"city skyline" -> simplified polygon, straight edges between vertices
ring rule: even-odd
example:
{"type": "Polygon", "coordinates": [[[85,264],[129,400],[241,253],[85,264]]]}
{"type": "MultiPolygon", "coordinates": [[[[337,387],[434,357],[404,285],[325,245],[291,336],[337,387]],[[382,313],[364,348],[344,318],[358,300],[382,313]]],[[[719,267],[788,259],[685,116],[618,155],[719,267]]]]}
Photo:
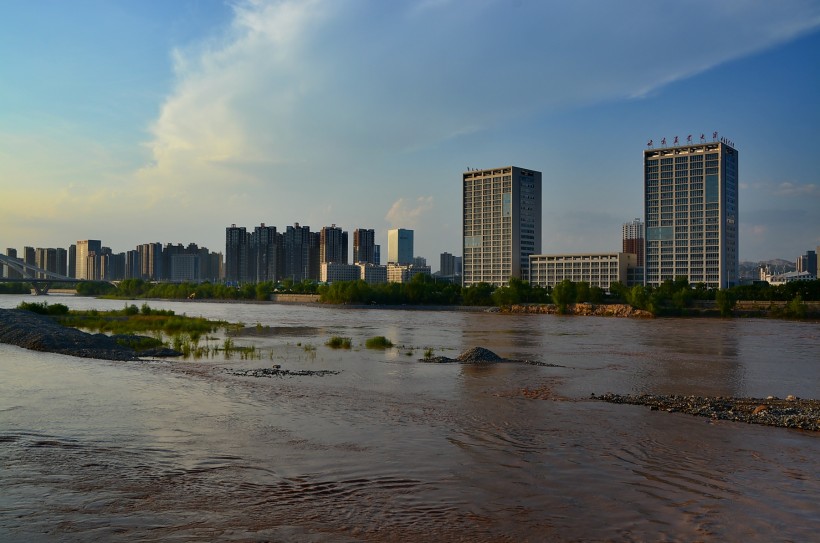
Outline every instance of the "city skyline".
{"type": "Polygon", "coordinates": [[[742,155],[739,223],[741,260],[790,259],[820,244],[820,159],[813,151],[820,129],[820,77],[810,69],[820,45],[820,7],[815,3],[692,2],[685,6],[645,1],[595,6],[521,2],[516,4],[433,1],[387,7],[377,2],[310,2],[22,3],[7,7],[8,27],[0,46],[5,79],[0,85],[0,175],[5,195],[0,202],[0,247],[64,247],[77,240],[103,238],[107,246],[122,248],[170,238],[220,249],[225,224],[338,224],[349,231],[364,224],[377,232],[376,244],[387,247],[386,231],[399,227],[415,230],[416,254],[432,258],[461,246],[459,172],[499,164],[522,164],[544,173],[542,252],[609,251],[620,246],[620,225],[641,214],[642,144],[714,131],[733,140],[742,155]],[[516,40],[491,39],[509,29],[516,40]],[[483,40],[463,39],[475,32],[489,37],[483,40]]]}

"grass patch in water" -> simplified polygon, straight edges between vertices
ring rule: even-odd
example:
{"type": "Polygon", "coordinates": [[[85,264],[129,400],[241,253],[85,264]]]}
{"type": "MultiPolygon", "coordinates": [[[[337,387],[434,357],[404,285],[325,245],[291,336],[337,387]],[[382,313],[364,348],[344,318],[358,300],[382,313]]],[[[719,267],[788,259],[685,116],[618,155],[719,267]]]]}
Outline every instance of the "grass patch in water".
{"type": "Polygon", "coordinates": [[[338,336],[332,336],[326,343],[327,346],[336,349],[344,348],[345,349],[350,349],[352,345],[351,338],[338,336]]]}
{"type": "Polygon", "coordinates": [[[388,348],[393,347],[393,343],[390,340],[383,336],[378,336],[367,339],[365,344],[366,348],[371,349],[384,349],[388,348]]]}

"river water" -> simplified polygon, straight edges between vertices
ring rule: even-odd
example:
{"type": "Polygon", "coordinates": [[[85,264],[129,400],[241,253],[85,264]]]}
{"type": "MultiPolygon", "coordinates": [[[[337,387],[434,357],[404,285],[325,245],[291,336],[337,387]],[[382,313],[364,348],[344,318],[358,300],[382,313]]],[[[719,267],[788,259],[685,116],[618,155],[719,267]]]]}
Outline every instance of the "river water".
{"type": "MultiPolygon", "coordinates": [[[[269,333],[235,338],[237,344],[257,347],[255,357],[123,363],[75,358],[0,345],[0,541],[733,541],[816,541],[820,520],[820,434],[727,422],[594,401],[589,395],[610,392],[820,398],[820,324],[769,320],[666,319],[648,320],[438,311],[358,309],[305,306],[155,301],[150,306],[259,326],[269,333]],[[507,358],[537,360],[554,366],[507,363],[490,366],[436,365],[417,362],[426,349],[452,357],[472,346],[484,346],[507,358]],[[238,376],[231,371],[273,366],[291,370],[335,370],[335,375],[274,378],[238,376]],[[382,334],[401,347],[380,351],[364,349],[365,339],[382,334]],[[352,337],[352,350],[333,350],[323,344],[332,335],[352,337]]],[[[121,309],[124,302],[49,296],[74,308],[121,309]]],[[[30,296],[0,296],[0,307],[13,307],[30,296]]]]}

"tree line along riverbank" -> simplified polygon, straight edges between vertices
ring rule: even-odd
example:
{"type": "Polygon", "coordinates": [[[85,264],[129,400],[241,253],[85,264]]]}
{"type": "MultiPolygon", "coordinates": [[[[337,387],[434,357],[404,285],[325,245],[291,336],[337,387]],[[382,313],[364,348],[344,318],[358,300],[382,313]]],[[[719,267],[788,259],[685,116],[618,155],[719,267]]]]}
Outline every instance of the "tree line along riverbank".
{"type": "Polygon", "coordinates": [[[820,318],[820,280],[795,282],[773,287],[766,283],[733,287],[729,289],[708,289],[702,284],[691,284],[684,278],[666,282],[656,287],[639,285],[630,287],[615,282],[608,292],[584,282],[564,281],[550,288],[544,288],[513,278],[505,285],[497,287],[484,283],[464,287],[424,275],[417,275],[408,283],[369,284],[363,281],[335,282],[329,285],[306,281],[296,283],[292,281],[251,283],[232,285],[220,283],[153,283],[137,279],[127,279],[115,286],[108,283],[80,283],[77,287],[78,294],[124,299],[188,299],[203,300],[270,301],[273,297],[308,295],[318,296],[319,303],[369,306],[493,306],[519,312],[523,306],[552,306],[536,311],[528,308],[526,312],[550,312],[560,314],[590,314],[584,304],[595,306],[621,304],[640,311],[635,315],[670,316],[746,316],[803,319],[820,318]]]}

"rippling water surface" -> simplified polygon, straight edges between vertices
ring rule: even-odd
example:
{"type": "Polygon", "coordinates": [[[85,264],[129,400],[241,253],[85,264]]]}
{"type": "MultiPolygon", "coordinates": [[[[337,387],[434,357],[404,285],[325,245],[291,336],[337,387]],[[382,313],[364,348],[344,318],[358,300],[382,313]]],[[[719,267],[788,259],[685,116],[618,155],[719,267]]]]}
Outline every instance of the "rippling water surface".
{"type": "MultiPolygon", "coordinates": [[[[820,435],[805,432],[724,422],[590,400],[590,393],[659,393],[820,398],[819,324],[778,321],[686,319],[636,320],[402,310],[367,310],[285,305],[156,302],[151,306],[274,329],[274,333],[235,338],[236,344],[257,346],[257,357],[123,363],[65,357],[0,345],[0,541],[266,541],[807,541],[815,538],[820,516],[820,435]],[[539,360],[555,367],[507,363],[485,367],[418,363],[426,348],[451,357],[478,344],[513,359],[539,360]],[[236,376],[230,371],[273,366],[291,370],[337,370],[337,375],[273,378],[236,376]],[[400,347],[379,352],[363,348],[365,339],[384,334],[400,347]],[[334,351],[323,344],[331,335],[352,337],[353,350],[334,351]]],[[[51,296],[74,308],[121,309],[123,302],[51,296]]],[[[25,297],[0,295],[0,307],[14,307],[25,297]]]]}

